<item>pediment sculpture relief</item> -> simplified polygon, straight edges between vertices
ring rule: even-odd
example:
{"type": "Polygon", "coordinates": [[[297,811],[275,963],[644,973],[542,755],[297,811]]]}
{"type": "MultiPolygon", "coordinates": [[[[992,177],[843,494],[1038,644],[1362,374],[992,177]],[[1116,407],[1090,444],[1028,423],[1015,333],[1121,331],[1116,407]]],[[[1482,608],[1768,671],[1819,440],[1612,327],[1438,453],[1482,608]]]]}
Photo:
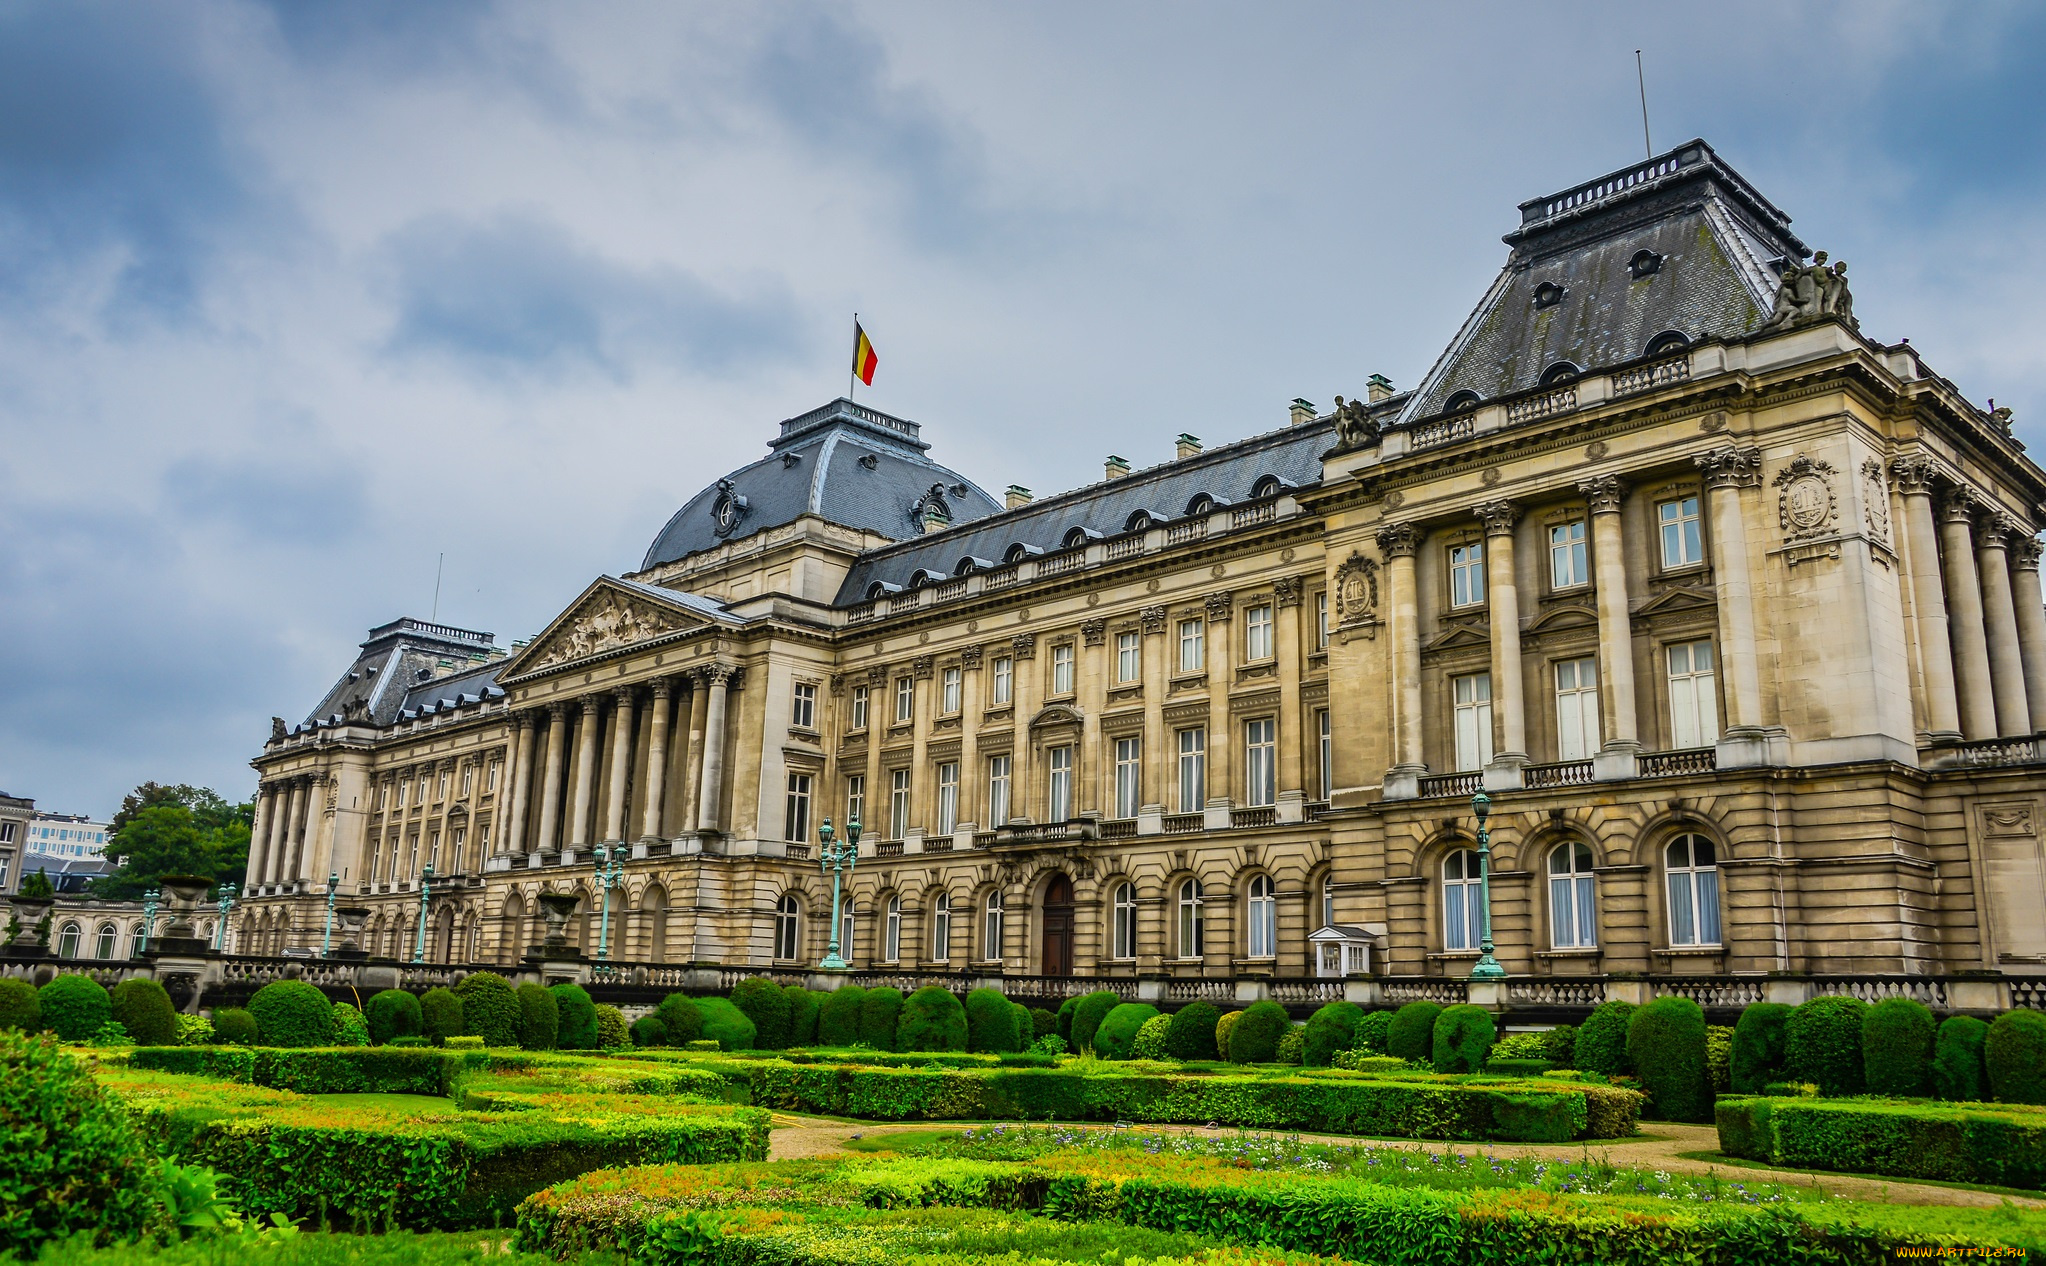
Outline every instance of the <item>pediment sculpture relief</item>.
{"type": "Polygon", "coordinates": [[[684,622],[651,606],[612,591],[597,595],[544,649],[532,668],[543,669],[655,638],[688,627],[684,622]]]}

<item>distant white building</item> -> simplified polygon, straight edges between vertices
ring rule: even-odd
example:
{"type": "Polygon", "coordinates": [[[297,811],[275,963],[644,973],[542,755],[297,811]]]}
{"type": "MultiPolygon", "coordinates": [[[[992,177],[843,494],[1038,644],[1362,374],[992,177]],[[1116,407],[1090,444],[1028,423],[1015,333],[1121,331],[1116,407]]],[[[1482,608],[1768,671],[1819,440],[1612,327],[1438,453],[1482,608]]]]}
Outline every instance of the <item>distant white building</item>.
{"type": "Polygon", "coordinates": [[[92,821],[82,816],[70,815],[36,814],[27,827],[26,853],[52,858],[97,858],[101,856],[110,836],[109,824],[92,821]]]}

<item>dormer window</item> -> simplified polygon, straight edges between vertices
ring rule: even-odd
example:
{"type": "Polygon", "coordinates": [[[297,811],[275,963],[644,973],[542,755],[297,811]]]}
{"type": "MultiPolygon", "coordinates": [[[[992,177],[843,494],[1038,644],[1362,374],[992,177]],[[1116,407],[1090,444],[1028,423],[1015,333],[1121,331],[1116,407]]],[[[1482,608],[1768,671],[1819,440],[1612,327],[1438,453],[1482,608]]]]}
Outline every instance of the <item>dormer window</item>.
{"type": "Polygon", "coordinates": [[[1548,367],[1543,373],[1540,379],[1540,385],[1546,387],[1564,384],[1574,381],[1581,376],[1582,370],[1572,362],[1560,361],[1548,367]]]}
{"type": "Polygon", "coordinates": [[[1645,349],[1644,355],[1653,357],[1672,354],[1685,350],[1689,345],[1689,339],[1679,331],[1666,331],[1657,335],[1649,341],[1645,349]]]}
{"type": "Polygon", "coordinates": [[[1253,487],[1252,493],[1253,499],[1260,499],[1277,496],[1282,491],[1283,483],[1277,476],[1268,475],[1259,479],[1253,487]]]}
{"type": "Polygon", "coordinates": [[[1629,264],[1630,275],[1637,280],[1651,276],[1659,272],[1663,262],[1663,256],[1652,250],[1644,249],[1633,254],[1629,264]]]}
{"type": "Polygon", "coordinates": [[[1136,510],[1126,520],[1124,530],[1128,532],[1138,532],[1148,530],[1152,523],[1152,514],[1146,510],[1136,510]]]}
{"type": "Polygon", "coordinates": [[[1556,307],[1562,302],[1567,292],[1565,287],[1553,282],[1542,282],[1535,288],[1533,298],[1535,308],[1544,309],[1556,307]]]}
{"type": "Polygon", "coordinates": [[[1452,413],[1474,410],[1482,399],[1475,391],[1461,390],[1451,395],[1444,404],[1444,412],[1452,413]]]}

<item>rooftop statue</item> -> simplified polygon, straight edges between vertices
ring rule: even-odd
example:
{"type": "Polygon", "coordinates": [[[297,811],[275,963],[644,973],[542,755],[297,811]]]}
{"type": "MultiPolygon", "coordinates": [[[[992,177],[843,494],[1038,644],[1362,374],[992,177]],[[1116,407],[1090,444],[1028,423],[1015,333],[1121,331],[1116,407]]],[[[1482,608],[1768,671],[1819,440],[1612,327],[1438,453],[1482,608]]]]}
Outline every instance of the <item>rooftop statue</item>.
{"type": "Polygon", "coordinates": [[[1827,251],[1818,251],[1809,265],[1790,262],[1785,265],[1772,311],[1761,327],[1762,331],[1794,327],[1835,315],[1851,327],[1858,329],[1858,322],[1852,314],[1852,298],[1848,286],[1845,261],[1834,262],[1829,269],[1827,251]]]}
{"type": "Polygon", "coordinates": [[[1346,400],[1339,395],[1335,398],[1338,441],[1346,449],[1376,444],[1379,440],[1381,428],[1376,419],[1370,416],[1367,404],[1362,400],[1346,400]]]}

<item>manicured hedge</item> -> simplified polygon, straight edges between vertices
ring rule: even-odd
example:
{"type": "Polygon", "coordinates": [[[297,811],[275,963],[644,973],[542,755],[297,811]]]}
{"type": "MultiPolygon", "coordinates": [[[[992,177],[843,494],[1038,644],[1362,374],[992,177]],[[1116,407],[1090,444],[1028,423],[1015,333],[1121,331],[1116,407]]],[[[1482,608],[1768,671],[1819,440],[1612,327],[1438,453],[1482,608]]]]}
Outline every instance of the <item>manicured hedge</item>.
{"type": "Polygon", "coordinates": [[[1614,999],[1597,1006],[1578,1031],[1574,1049],[1574,1066],[1580,1070],[1608,1076],[1626,1075],[1634,1071],[1626,1040],[1635,1005],[1614,999]]]}
{"type": "Polygon", "coordinates": [[[1355,1045],[1357,1025],[1363,1020],[1365,1014],[1362,1008],[1353,1003],[1337,1000],[1326,1004],[1313,1013],[1307,1022],[1303,1037],[1302,1064],[1312,1067],[1329,1066],[1335,1052],[1351,1049],[1355,1045]]]}
{"type": "Polygon", "coordinates": [[[494,973],[478,972],[465,977],[453,990],[462,1003],[463,1033],[482,1037],[488,1047],[511,1047],[519,1044],[522,1010],[517,994],[508,981],[494,973]]]}
{"type": "Polygon", "coordinates": [[[461,997],[445,987],[436,987],[427,991],[420,999],[422,1018],[421,1035],[434,1045],[444,1044],[448,1038],[466,1034],[463,1004],[461,997]]]}
{"type": "Polygon", "coordinates": [[[1029,1008],[1032,1029],[1031,1040],[1034,1041],[1045,1036],[1058,1035],[1059,1027],[1056,1013],[1046,1008],[1029,1008]]]}
{"type": "Polygon", "coordinates": [[[112,1018],[122,1024],[131,1038],[141,1045],[171,1044],[177,1041],[177,1011],[164,987],[155,980],[147,977],[135,977],[118,983],[109,995],[112,1018]]]}
{"type": "Polygon", "coordinates": [[[669,1031],[658,1014],[649,1013],[633,1021],[628,1028],[628,1038],[635,1047],[661,1047],[670,1045],[669,1031]]]}
{"type": "Polygon", "coordinates": [[[1186,1005],[1172,1015],[1166,1043],[1167,1055],[1180,1060],[1214,1060],[1219,1058],[1216,1042],[1216,1027],[1221,1015],[1221,1011],[1210,1002],[1199,1000],[1186,1005]]]}
{"type": "Polygon", "coordinates": [[[1436,1018],[1432,1033],[1431,1058],[1436,1072],[1443,1074],[1469,1074],[1481,1071],[1488,1053],[1496,1037],[1496,1026],[1489,1012],[1472,1004],[1459,1004],[1442,1010],[1436,1018]]]}
{"type": "Polygon", "coordinates": [[[1380,1055],[1387,1055],[1390,1030],[1395,1012],[1382,1010],[1368,1013],[1359,1021],[1355,1030],[1355,1044],[1352,1048],[1380,1055]]]}
{"type": "Polygon", "coordinates": [[[1863,1047],[1865,1085],[1869,1094],[1894,1097],[1922,1097],[1932,1092],[1931,1065],[1936,1024],[1930,1009],[1914,999],[1895,997],[1881,1000],[1869,1008],[1864,1018],[1863,1047]]]}
{"type": "Polygon", "coordinates": [[[76,974],[58,975],[38,990],[38,1001],[43,1025],[65,1042],[77,1043],[87,1041],[113,1017],[108,992],[90,977],[76,974]]]}
{"type": "Polygon", "coordinates": [[[784,992],[790,1003],[790,1014],[788,1046],[806,1046],[816,1042],[818,1018],[824,996],[797,985],[784,986],[784,992]]]}
{"type": "Polygon", "coordinates": [[[1166,1046],[1172,1021],[1171,1017],[1163,1014],[1154,1014],[1139,1029],[1131,1045],[1131,1058],[1139,1060],[1160,1061],[1170,1059],[1166,1046]]]}
{"type": "Polygon", "coordinates": [[[858,1039],[860,1043],[879,1051],[891,1051],[895,1049],[895,1043],[904,997],[900,990],[892,987],[869,987],[861,999],[858,1026],[858,1039]]]}
{"type": "Polygon", "coordinates": [[[567,1050],[594,1050],[600,1048],[596,1007],[589,994],[582,986],[568,981],[550,987],[549,991],[555,1000],[558,1019],[556,1047],[567,1050]]]}
{"type": "Polygon", "coordinates": [[[523,1049],[537,1051],[555,1049],[558,1040],[559,1022],[558,1004],[550,991],[539,983],[521,983],[514,992],[519,1009],[518,1042],[523,1049]]]}
{"type": "Polygon", "coordinates": [[[1275,1060],[1279,1042],[1291,1024],[1283,1005],[1266,999],[1247,1007],[1230,1033],[1227,1057],[1231,1062],[1242,1064],[1269,1062],[1275,1060]]]}
{"type": "Polygon", "coordinates": [[[859,1041],[859,1015],[865,992],[863,987],[852,985],[842,985],[838,989],[828,994],[821,1004],[818,1023],[817,1044],[828,1047],[851,1047],[859,1041]]]}
{"type": "Polygon", "coordinates": [[[1979,1101],[1988,1098],[1989,1087],[1984,1054],[1985,1042],[1990,1027],[1988,1023],[1975,1017],[1955,1016],[1941,1023],[1936,1031],[1932,1067],[1934,1093],[1941,1099],[1959,1101],[1979,1101]]]}
{"type": "Polygon", "coordinates": [[[220,1008],[213,1013],[214,1041],[219,1045],[251,1046],[257,1043],[260,1035],[254,1018],[247,1010],[239,1008],[220,1008]]]}
{"type": "Polygon", "coordinates": [[[1702,1010],[1694,1000],[1675,995],[1656,998],[1635,1010],[1629,1022],[1627,1052],[1658,1115],[1667,1120],[1683,1122],[1710,1122],[1713,1102],[1706,1066],[1706,1027],[1702,1010]]]}
{"type": "Polygon", "coordinates": [[[13,978],[0,978],[0,1029],[13,1029],[36,1033],[42,1028],[41,1009],[36,989],[25,981],[13,978]]]}
{"type": "Polygon", "coordinates": [[[2046,1104],[2046,1015],[2026,1008],[2004,1013],[1991,1023],[1984,1044],[1984,1056],[1989,1082],[1996,1099],[2005,1103],[2046,1104]]]}
{"type": "Polygon", "coordinates": [[[332,1009],[333,1031],[329,1042],[336,1046],[370,1046],[370,1034],[366,1019],[361,1011],[350,1003],[336,1003],[332,1009]]]}
{"type": "Polygon", "coordinates": [[[0,1195],[0,1260],[34,1256],[43,1244],[78,1232],[128,1241],[162,1219],[157,1158],[135,1130],[127,1112],[96,1083],[90,1067],[67,1054],[46,1036],[0,1029],[0,1195]]]}
{"type": "Polygon", "coordinates": [[[1215,1031],[1215,1039],[1218,1059],[1227,1059],[1230,1035],[1244,1013],[1240,1010],[1225,1012],[1217,1018],[1215,1031]]]}
{"type": "Polygon", "coordinates": [[[741,981],[732,991],[730,1001],[754,1023],[756,1034],[753,1045],[758,1049],[783,1049],[789,1046],[793,1007],[784,989],[765,976],[753,976],[741,981]]]}
{"type": "Polygon", "coordinates": [[[895,1049],[904,1052],[965,1052],[969,1043],[969,1018],[957,996],[941,986],[931,985],[919,988],[905,1000],[899,1017],[895,1049]]]}
{"type": "Polygon", "coordinates": [[[2046,1188],[2046,1113],[2023,1107],[1758,1097],[1720,1100],[1716,1112],[1721,1148],[1726,1154],[1792,1167],[2038,1189],[2046,1188]]]}
{"type": "Polygon", "coordinates": [[[607,1051],[626,1047],[630,1044],[629,1027],[620,1008],[609,1004],[597,1004],[594,1009],[597,1032],[598,1049],[607,1051]]]}
{"type": "Polygon", "coordinates": [[[1786,1074],[1784,1051],[1788,1019],[1795,1008],[1784,1004],[1763,1002],[1751,1004],[1743,1009],[1735,1027],[1730,1063],[1731,1090],[1739,1094],[1761,1094],[1768,1084],[1783,1080],[1786,1074]]]}
{"type": "MultiPolygon", "coordinates": [[[[702,1038],[716,1041],[722,1051],[753,1049],[756,1045],[757,1031],[753,1022],[728,999],[715,997],[693,999],[695,1009],[702,1017],[702,1038]]],[[[671,1026],[671,1041],[677,1040],[671,1026]]]]}
{"type": "Polygon", "coordinates": [[[963,1002],[968,1030],[968,1051],[1000,1053],[1021,1050],[1028,1042],[1020,1042],[1016,1024],[1016,1017],[1009,1001],[999,990],[983,987],[970,991],[963,1002]]]}
{"type": "Polygon", "coordinates": [[[654,1013],[661,1026],[660,1035],[665,1043],[679,1047],[704,1038],[705,1016],[697,1001],[684,994],[674,993],[664,998],[654,1013]]]}
{"type": "Polygon", "coordinates": [[[1439,1003],[1422,1000],[1406,1004],[1395,1012],[1387,1030],[1387,1054],[1412,1061],[1424,1061],[1432,1059],[1434,1023],[1443,1009],[1439,1003]]]}
{"type": "Polygon", "coordinates": [[[130,1068],[197,1076],[307,1094],[354,1093],[407,1094],[441,1097],[450,1094],[460,1074],[475,1057],[426,1047],[269,1048],[181,1046],[177,1047],[138,1047],[129,1054],[130,1068]]]}
{"type": "Polygon", "coordinates": [[[423,1015],[420,1000],[408,990],[393,988],[378,992],[369,998],[364,1009],[372,1042],[378,1045],[386,1044],[396,1037],[421,1035],[423,1027],[423,1015]]]}
{"type": "Polygon", "coordinates": [[[316,987],[303,981],[283,980],[270,983],[259,989],[250,1001],[248,1009],[256,1021],[261,1042],[266,1046],[285,1047],[309,1047],[326,1045],[332,1040],[333,1008],[331,1001],[316,987]]]}
{"type": "Polygon", "coordinates": [[[1121,1003],[1120,995],[1112,991],[1098,991],[1082,996],[1074,1003],[1070,1031],[1067,1035],[1075,1053],[1092,1051],[1095,1031],[1108,1013],[1121,1003]]]}
{"type": "Polygon", "coordinates": [[[1103,1058],[1117,1060],[1127,1060],[1133,1057],[1135,1040],[1143,1025],[1160,1015],[1157,1008],[1147,1003],[1122,1003],[1109,1012],[1097,1028],[1094,1037],[1094,1052],[1103,1058]]]}
{"type": "Polygon", "coordinates": [[[1706,1032],[1706,1063],[1708,1087],[1713,1094],[1729,1093],[1731,1089],[1731,1052],[1735,1030],[1729,1026],[1708,1026],[1706,1032]]]}

